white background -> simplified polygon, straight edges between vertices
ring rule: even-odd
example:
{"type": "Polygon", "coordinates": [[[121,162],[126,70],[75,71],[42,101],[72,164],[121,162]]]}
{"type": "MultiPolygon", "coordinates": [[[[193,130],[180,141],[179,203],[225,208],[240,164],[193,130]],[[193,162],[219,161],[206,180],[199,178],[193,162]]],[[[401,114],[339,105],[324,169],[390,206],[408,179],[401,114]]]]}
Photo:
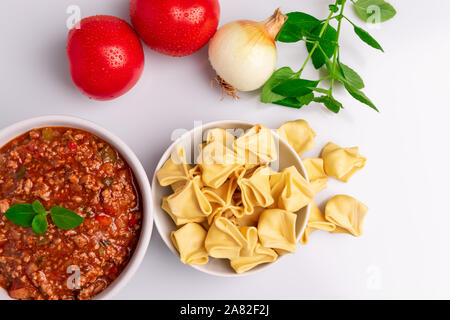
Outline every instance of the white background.
{"type": "MultiPolygon", "coordinates": [[[[389,0],[399,12],[394,19],[370,31],[384,47],[385,53],[380,53],[359,41],[348,24],[343,26],[341,60],[360,72],[366,84],[365,92],[381,110],[379,114],[352,99],[340,87],[337,95],[346,107],[338,116],[315,104],[300,110],[259,103],[258,93],[241,94],[241,101],[221,100],[220,90],[211,88],[210,81],[214,75],[208,63],[206,47],[190,57],[174,58],[161,55],[146,48],[146,65],[142,78],[134,89],[124,96],[112,102],[90,101],[78,92],[71,82],[65,54],[67,7],[72,4],[80,5],[83,17],[98,14],[111,14],[128,20],[128,0],[53,0],[25,1],[1,0],[0,5],[0,102],[2,127],[23,119],[46,114],[64,114],[84,117],[100,124],[120,136],[136,152],[150,177],[160,157],[169,144],[172,131],[178,128],[191,129],[195,120],[208,121],[226,119],[246,120],[276,128],[285,121],[301,118],[306,119],[318,134],[316,150],[307,154],[314,157],[329,140],[344,146],[358,146],[368,159],[366,168],[354,176],[348,184],[331,181],[328,188],[318,199],[319,204],[336,193],[351,194],[370,207],[365,223],[364,232],[361,238],[317,232],[312,235],[308,246],[300,246],[296,254],[284,257],[279,263],[253,276],[235,279],[215,277],[203,274],[183,264],[168,250],[155,230],[145,259],[136,275],[117,297],[122,299],[260,299],[359,298],[448,298],[450,259],[448,246],[450,242],[449,177],[449,75],[450,25],[448,21],[450,1],[389,0]]],[[[329,0],[221,0],[221,24],[238,19],[264,20],[279,5],[284,12],[299,10],[326,18],[329,0]]],[[[279,45],[279,67],[288,65],[297,70],[304,61],[306,49],[301,44],[279,45]]],[[[353,11],[349,6],[346,13],[354,18],[353,11]]],[[[316,74],[312,69],[307,71],[312,76],[316,74]]]]}

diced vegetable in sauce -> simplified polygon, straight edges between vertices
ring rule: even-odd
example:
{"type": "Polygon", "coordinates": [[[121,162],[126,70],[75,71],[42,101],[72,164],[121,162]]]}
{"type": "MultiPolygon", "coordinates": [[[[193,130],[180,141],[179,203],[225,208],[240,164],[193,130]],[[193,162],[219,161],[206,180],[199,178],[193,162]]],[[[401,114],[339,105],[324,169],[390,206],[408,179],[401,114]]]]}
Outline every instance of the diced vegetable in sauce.
{"type": "Polygon", "coordinates": [[[108,227],[110,225],[112,220],[111,217],[104,215],[99,215],[101,216],[97,216],[96,219],[99,223],[100,225],[104,227],[108,227]]]}
{"type": "Polygon", "coordinates": [[[44,140],[52,140],[53,136],[53,129],[49,127],[47,128],[43,128],[42,131],[42,136],[44,140]]]}
{"type": "Polygon", "coordinates": [[[103,183],[108,187],[110,187],[113,183],[115,179],[111,177],[108,177],[104,179],[103,183]]]}
{"type": "Polygon", "coordinates": [[[48,236],[44,234],[45,235],[41,235],[37,236],[36,241],[36,245],[39,246],[45,245],[49,243],[50,241],[49,237],[48,236]]]}
{"type": "Polygon", "coordinates": [[[117,156],[116,152],[108,145],[107,145],[101,149],[100,153],[103,160],[103,162],[117,162],[118,159],[117,156]]]}
{"type": "Polygon", "coordinates": [[[19,170],[16,174],[16,179],[20,180],[21,179],[25,176],[26,171],[26,167],[25,166],[21,166],[19,170]]]}
{"type": "Polygon", "coordinates": [[[100,239],[100,244],[104,247],[106,247],[110,245],[112,243],[107,239],[102,239],[101,241],[100,239]]]}

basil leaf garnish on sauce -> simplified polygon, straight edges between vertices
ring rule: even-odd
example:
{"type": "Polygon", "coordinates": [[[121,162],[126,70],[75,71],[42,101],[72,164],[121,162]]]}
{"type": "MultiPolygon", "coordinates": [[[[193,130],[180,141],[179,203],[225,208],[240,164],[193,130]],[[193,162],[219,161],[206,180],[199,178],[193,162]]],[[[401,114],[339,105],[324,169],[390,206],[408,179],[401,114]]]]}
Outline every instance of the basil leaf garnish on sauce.
{"type": "Polygon", "coordinates": [[[75,228],[81,224],[84,220],[85,219],[74,212],[65,208],[57,206],[56,206],[50,209],[50,211],[51,217],[56,226],[61,229],[71,229],[75,228]]]}
{"type": "Polygon", "coordinates": [[[78,227],[85,219],[73,211],[62,207],[56,206],[47,211],[40,201],[36,200],[31,204],[28,203],[12,205],[5,213],[5,217],[17,225],[25,227],[32,227],[33,231],[38,235],[43,234],[47,231],[48,226],[47,215],[50,214],[53,222],[58,228],[66,230],[78,227]]]}

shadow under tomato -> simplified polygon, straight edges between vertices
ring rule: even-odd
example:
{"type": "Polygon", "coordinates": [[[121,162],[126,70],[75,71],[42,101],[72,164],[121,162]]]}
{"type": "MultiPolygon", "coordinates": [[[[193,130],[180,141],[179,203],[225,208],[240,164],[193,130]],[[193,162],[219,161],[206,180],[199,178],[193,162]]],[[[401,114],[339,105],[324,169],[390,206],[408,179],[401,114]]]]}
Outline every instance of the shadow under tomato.
{"type": "Polygon", "coordinates": [[[56,82],[60,84],[71,91],[75,94],[79,94],[78,90],[73,83],[71,78],[69,64],[67,57],[66,50],[66,45],[67,37],[55,38],[53,42],[47,44],[46,56],[44,61],[47,66],[49,73],[55,77],[56,82]]]}

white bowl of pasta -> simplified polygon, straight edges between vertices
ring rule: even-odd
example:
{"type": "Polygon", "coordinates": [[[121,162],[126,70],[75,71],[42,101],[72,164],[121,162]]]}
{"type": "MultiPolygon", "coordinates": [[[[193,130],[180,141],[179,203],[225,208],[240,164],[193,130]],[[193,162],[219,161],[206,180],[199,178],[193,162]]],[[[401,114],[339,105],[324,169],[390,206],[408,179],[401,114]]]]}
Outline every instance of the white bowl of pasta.
{"type": "MultiPolygon", "coordinates": [[[[181,259],[183,263],[191,265],[195,269],[212,275],[233,277],[252,274],[266,268],[284,256],[289,250],[282,246],[275,246],[270,249],[265,248],[268,241],[264,236],[268,232],[270,238],[272,230],[264,231],[271,228],[272,224],[279,225],[292,224],[290,231],[286,231],[286,239],[290,239],[290,253],[294,251],[305,229],[309,214],[309,204],[302,205],[301,209],[289,210],[279,219],[273,216],[282,213],[276,212],[274,201],[269,199],[263,206],[264,199],[272,197],[269,193],[265,198],[263,191],[255,197],[246,195],[247,188],[243,183],[259,173],[266,172],[270,178],[278,171],[283,172],[293,170],[301,181],[309,182],[304,166],[294,149],[274,131],[262,126],[273,138],[275,149],[273,160],[264,159],[264,165],[246,165],[249,160],[248,150],[244,151],[245,164],[240,164],[246,168],[231,169],[227,171],[226,179],[217,179],[211,175],[206,163],[198,164],[199,160],[206,158],[206,149],[213,137],[224,130],[234,136],[233,141],[237,147],[240,140],[236,142],[243,135],[248,136],[250,131],[255,131],[256,125],[247,122],[232,120],[210,122],[187,132],[175,140],[163,154],[155,170],[152,185],[155,224],[160,235],[170,250],[181,259]],[[218,248],[216,243],[226,238],[238,242],[237,246],[226,247],[230,242],[218,248]],[[182,201],[194,197],[196,205],[192,206],[186,202],[173,202],[177,193],[182,201]],[[218,189],[233,190],[229,196],[224,196],[222,202],[218,189]],[[235,229],[239,231],[216,235],[217,230],[235,229]],[[193,213],[199,208],[205,212],[205,220],[193,213]],[[246,251],[246,259],[237,259],[233,254],[246,251]],[[219,202],[228,209],[227,213],[220,209],[219,202]],[[261,201],[250,208],[251,201],[261,201]],[[192,192],[186,190],[188,184],[192,185],[192,192]],[[184,171],[191,178],[181,177],[184,171]],[[263,260],[253,261],[262,254],[263,260]],[[197,246],[197,250],[189,250],[193,245],[197,246]],[[187,216],[178,213],[185,210],[187,216]],[[203,253],[199,252],[199,243],[203,253]],[[261,221],[264,214],[265,221],[261,221]],[[251,267],[246,266],[253,262],[251,267]]],[[[262,161],[263,155],[257,158],[257,162],[262,161]]],[[[266,190],[256,185],[256,189],[266,190]]],[[[222,178],[223,165],[220,170],[222,178]]],[[[261,175],[261,181],[266,179],[261,175]]]]}

